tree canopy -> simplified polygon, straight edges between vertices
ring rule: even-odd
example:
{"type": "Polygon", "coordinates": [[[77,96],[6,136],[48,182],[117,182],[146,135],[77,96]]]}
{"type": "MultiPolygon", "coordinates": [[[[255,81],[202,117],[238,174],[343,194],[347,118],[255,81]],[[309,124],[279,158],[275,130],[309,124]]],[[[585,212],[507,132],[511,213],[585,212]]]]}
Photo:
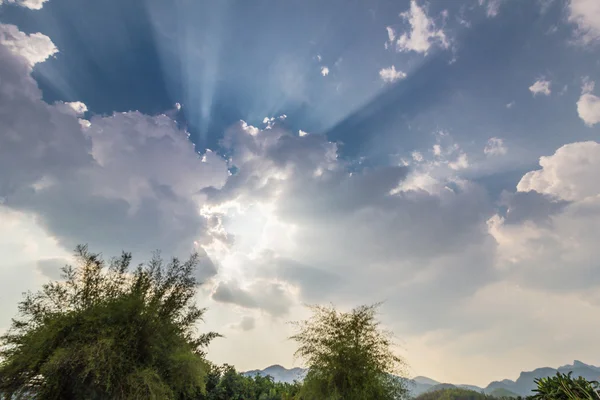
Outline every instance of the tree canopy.
{"type": "Polygon", "coordinates": [[[299,344],[295,355],[302,358],[307,363],[308,369],[301,393],[303,399],[333,400],[338,399],[351,400],[374,399],[384,400],[404,398],[407,394],[407,390],[402,379],[396,375],[403,372],[404,361],[393,352],[392,333],[382,329],[376,318],[378,304],[356,308],[349,312],[339,312],[334,307],[312,306],[312,317],[308,320],[295,322],[297,333],[290,338],[299,344]]]}
{"type": "Polygon", "coordinates": [[[78,246],[75,253],[77,264],[63,267],[63,280],[47,283],[36,293],[27,293],[19,306],[19,317],[13,320],[11,330],[0,338],[0,393],[5,393],[10,398],[25,398],[33,395],[37,399],[194,399],[205,390],[205,377],[208,370],[204,351],[209,342],[219,335],[212,332],[198,335],[194,328],[206,310],[195,307],[194,299],[198,285],[194,273],[199,257],[195,253],[185,263],[175,258],[166,264],[157,252],[148,263],[130,270],[132,255],[127,252],[107,263],[100,255],[89,252],[87,246],[78,246]]]}
{"type": "Polygon", "coordinates": [[[212,365],[208,374],[207,381],[206,393],[199,398],[205,400],[291,400],[296,399],[300,390],[301,384],[297,382],[292,384],[283,382],[275,382],[272,377],[259,375],[251,376],[246,376],[236,371],[234,367],[229,365],[225,365],[220,367],[212,365]]]}
{"type": "Polygon", "coordinates": [[[508,399],[511,397],[500,397],[489,395],[472,390],[454,387],[455,388],[446,388],[438,390],[434,390],[420,395],[415,398],[415,400],[501,400],[508,399]]]}

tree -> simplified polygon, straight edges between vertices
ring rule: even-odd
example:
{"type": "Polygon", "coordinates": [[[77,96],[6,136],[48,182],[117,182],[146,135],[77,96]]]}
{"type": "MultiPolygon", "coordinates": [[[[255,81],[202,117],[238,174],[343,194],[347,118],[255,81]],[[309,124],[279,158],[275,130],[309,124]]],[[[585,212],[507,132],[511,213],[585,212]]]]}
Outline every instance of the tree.
{"type": "Polygon", "coordinates": [[[8,398],[33,396],[37,399],[99,399],[192,399],[205,390],[204,378],[208,369],[203,349],[219,334],[213,333],[197,334],[194,327],[206,311],[196,307],[193,300],[198,286],[193,272],[200,258],[195,254],[183,263],[174,257],[166,266],[157,252],[149,263],[130,270],[131,254],[124,253],[107,264],[99,254],[89,253],[87,246],[77,246],[75,255],[78,262],[75,267],[67,266],[63,268],[63,281],[48,282],[36,293],[27,293],[19,306],[20,318],[13,320],[11,330],[0,338],[0,393],[5,393],[8,398]]]}
{"type": "Polygon", "coordinates": [[[535,400],[600,400],[599,386],[598,382],[593,381],[591,382],[582,377],[572,378],[571,373],[565,374],[557,372],[556,376],[548,377],[534,380],[538,387],[533,391],[537,393],[531,398],[535,400]]]}
{"type": "MultiPolygon", "coordinates": [[[[506,397],[497,397],[467,389],[454,387],[452,388],[445,388],[424,393],[415,398],[415,400],[489,400],[502,400],[506,397]]],[[[511,398],[511,400],[516,400],[515,398],[511,398]]]]}
{"type": "Polygon", "coordinates": [[[199,396],[199,400],[293,400],[299,391],[300,385],[297,383],[291,384],[283,382],[275,382],[271,376],[262,376],[258,374],[254,376],[247,376],[236,371],[234,367],[226,364],[220,367],[212,365],[208,375],[206,389],[206,393],[199,396]]]}
{"type": "Polygon", "coordinates": [[[403,360],[392,352],[392,333],[382,329],[375,317],[379,303],[375,305],[358,307],[347,313],[337,311],[334,307],[310,306],[313,314],[310,319],[294,323],[297,333],[290,338],[299,343],[295,355],[305,360],[308,370],[301,392],[301,399],[338,400],[336,399],[353,400],[374,399],[383,400],[404,398],[407,394],[407,390],[402,379],[395,375],[401,373],[405,364],[403,360]]]}
{"type": "Polygon", "coordinates": [[[214,399],[223,400],[239,400],[254,399],[253,387],[251,379],[238,373],[233,366],[225,365],[224,370],[219,383],[217,386],[217,390],[218,396],[214,399]]]}

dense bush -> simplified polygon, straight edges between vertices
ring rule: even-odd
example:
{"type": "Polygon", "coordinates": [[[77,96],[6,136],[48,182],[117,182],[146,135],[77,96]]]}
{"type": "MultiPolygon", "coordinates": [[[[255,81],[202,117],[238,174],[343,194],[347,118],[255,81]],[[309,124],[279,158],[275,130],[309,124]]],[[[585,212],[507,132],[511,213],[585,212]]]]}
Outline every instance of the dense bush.
{"type": "Polygon", "coordinates": [[[206,393],[197,398],[204,400],[287,400],[298,399],[298,395],[301,387],[300,383],[288,384],[290,383],[274,382],[273,377],[265,377],[258,375],[251,377],[238,373],[233,366],[226,365],[221,367],[211,366],[207,376],[206,393]]]}
{"type": "Polygon", "coordinates": [[[396,375],[402,372],[404,361],[393,353],[392,348],[391,333],[382,330],[376,318],[377,305],[359,307],[347,313],[337,311],[334,307],[312,306],[313,316],[308,320],[296,323],[297,333],[291,338],[299,343],[296,355],[302,358],[308,366],[308,371],[301,393],[303,399],[312,400],[359,400],[368,399],[391,400],[405,398],[408,392],[403,380],[396,375]]]}
{"type": "Polygon", "coordinates": [[[108,264],[97,254],[90,253],[85,245],[76,249],[77,266],[63,268],[64,280],[45,284],[39,292],[27,294],[19,306],[20,318],[14,320],[10,331],[0,339],[0,392],[16,397],[34,395],[36,399],[194,399],[204,391],[208,365],[204,358],[204,349],[217,333],[194,335],[194,327],[205,311],[195,307],[193,300],[198,286],[193,273],[199,258],[196,254],[184,263],[175,258],[166,266],[158,254],[147,264],[130,271],[131,254],[125,253],[108,264]]]}

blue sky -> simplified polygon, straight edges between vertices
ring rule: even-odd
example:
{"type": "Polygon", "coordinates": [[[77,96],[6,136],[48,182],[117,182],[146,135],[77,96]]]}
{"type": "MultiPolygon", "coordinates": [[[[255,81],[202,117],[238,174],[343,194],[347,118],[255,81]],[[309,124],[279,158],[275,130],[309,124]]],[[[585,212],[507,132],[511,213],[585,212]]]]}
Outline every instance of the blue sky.
{"type": "MultiPolygon", "coordinates": [[[[0,212],[8,222],[0,231],[0,246],[9,254],[0,274],[7,286],[2,303],[15,304],[20,292],[51,278],[77,242],[108,254],[130,249],[142,257],[158,247],[168,254],[185,254],[194,249],[203,254],[201,302],[209,307],[208,327],[222,331],[229,337],[212,347],[211,358],[246,369],[293,363],[287,321],[303,317],[302,302],[333,302],[344,308],[385,299],[382,318],[397,333],[413,372],[441,380],[479,384],[542,365],[562,365],[576,358],[600,364],[587,353],[598,323],[579,316],[600,311],[598,251],[594,242],[600,220],[600,189],[594,173],[600,165],[600,88],[600,7],[595,0],[335,1],[160,1],[4,0],[0,6],[0,212]],[[557,328],[551,311],[569,322],[557,328]],[[465,365],[453,372],[439,365],[465,365]]],[[[15,308],[5,307],[0,326],[5,329],[15,308]]]]}

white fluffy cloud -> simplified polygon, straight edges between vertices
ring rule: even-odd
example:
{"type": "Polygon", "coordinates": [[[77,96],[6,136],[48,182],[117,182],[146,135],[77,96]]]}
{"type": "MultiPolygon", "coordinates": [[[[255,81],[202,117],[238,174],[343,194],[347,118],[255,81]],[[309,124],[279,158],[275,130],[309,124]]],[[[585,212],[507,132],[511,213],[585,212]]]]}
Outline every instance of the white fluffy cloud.
{"type": "Polygon", "coordinates": [[[380,77],[384,82],[388,83],[392,83],[405,78],[407,74],[402,71],[397,71],[394,65],[390,67],[381,69],[379,72],[380,77]]]}
{"type": "Polygon", "coordinates": [[[39,10],[43,8],[44,3],[48,1],[49,0],[0,0],[0,6],[5,3],[8,4],[15,4],[34,10],[39,10]]]}
{"type": "Polygon", "coordinates": [[[600,166],[600,144],[596,142],[578,142],[562,146],[552,156],[542,157],[540,161],[541,169],[525,174],[517,186],[518,192],[533,192],[548,196],[548,202],[556,204],[562,200],[563,205],[552,212],[546,222],[538,222],[527,219],[521,219],[512,223],[498,216],[490,220],[490,232],[497,240],[499,247],[499,267],[522,284],[539,287],[564,291],[582,290],[600,286],[600,277],[594,263],[600,256],[596,240],[600,232],[600,184],[595,174],[600,166]]]}
{"type": "Polygon", "coordinates": [[[507,152],[503,139],[495,137],[489,139],[484,149],[484,154],[493,156],[506,154],[507,152]]]}
{"type": "Polygon", "coordinates": [[[410,24],[410,31],[398,35],[391,27],[387,27],[390,44],[394,44],[397,51],[404,52],[413,51],[426,54],[433,45],[438,45],[443,48],[449,48],[449,42],[443,29],[437,28],[433,19],[428,16],[425,7],[419,6],[416,0],[411,0],[410,9],[399,15],[410,24]]]}
{"type": "Polygon", "coordinates": [[[0,45],[4,46],[12,52],[26,59],[31,68],[36,64],[44,61],[51,56],[58,52],[58,50],[50,38],[40,33],[26,34],[18,30],[17,26],[6,24],[0,24],[0,45]]]}
{"type": "Polygon", "coordinates": [[[595,86],[594,82],[585,79],[582,89],[582,93],[577,103],[577,109],[579,117],[583,120],[586,125],[592,126],[600,122],[600,98],[592,93],[595,86]]]}
{"type": "Polygon", "coordinates": [[[542,79],[535,81],[529,88],[529,89],[533,94],[535,96],[539,94],[542,94],[547,96],[551,94],[551,90],[550,88],[551,82],[544,79],[542,79]]]}
{"type": "Polygon", "coordinates": [[[327,66],[322,66],[321,69],[321,75],[325,77],[325,76],[329,75],[330,70],[329,69],[327,66]]]}
{"type": "MultiPolygon", "coordinates": [[[[28,36],[10,26],[2,26],[3,38],[0,48],[0,108],[4,117],[0,118],[0,192],[5,207],[35,215],[39,225],[53,236],[62,247],[71,250],[76,243],[86,242],[106,254],[117,254],[123,249],[147,253],[158,248],[177,254],[190,251],[196,243],[201,246],[210,242],[210,223],[198,212],[203,200],[199,192],[204,187],[221,185],[228,175],[225,160],[209,152],[201,159],[188,139],[186,132],[180,130],[174,121],[165,116],[149,116],[134,112],[92,117],[84,130],[77,116],[87,109],[83,103],[59,103],[52,105],[45,103],[35,81],[30,76],[32,65],[45,59],[57,50],[48,38],[28,36]]],[[[201,274],[215,274],[215,267],[206,256],[201,274]]]]}
{"type": "Polygon", "coordinates": [[[571,0],[569,4],[569,21],[576,24],[578,29],[577,33],[579,37],[584,44],[587,44],[597,40],[600,38],[600,2],[593,0],[571,0]]]}
{"type": "Polygon", "coordinates": [[[600,167],[600,144],[592,141],[568,144],[561,147],[551,156],[540,157],[540,170],[528,172],[517,185],[518,191],[534,191],[553,196],[559,199],[570,201],[583,201],[588,197],[600,194],[600,182],[597,178],[597,172],[600,167]]]}
{"type": "Polygon", "coordinates": [[[78,116],[85,114],[88,110],[87,106],[83,103],[78,101],[76,102],[70,102],[65,104],[70,107],[75,113],[78,116]]]}
{"type": "Polygon", "coordinates": [[[448,163],[448,165],[451,169],[456,170],[465,169],[469,167],[468,157],[466,153],[460,153],[457,158],[457,159],[453,161],[448,163]]]}

